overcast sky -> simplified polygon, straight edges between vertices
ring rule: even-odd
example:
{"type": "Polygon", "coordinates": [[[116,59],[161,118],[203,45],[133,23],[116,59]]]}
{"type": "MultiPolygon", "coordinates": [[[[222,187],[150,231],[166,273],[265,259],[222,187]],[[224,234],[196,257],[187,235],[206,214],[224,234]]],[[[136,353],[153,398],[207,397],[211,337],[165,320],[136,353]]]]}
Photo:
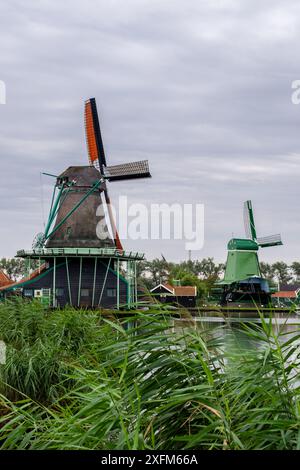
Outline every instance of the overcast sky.
{"type": "MultiPolygon", "coordinates": [[[[292,81],[299,79],[300,1],[215,0],[114,0],[26,1],[0,0],[0,79],[7,84],[7,104],[0,106],[0,184],[0,256],[12,256],[21,248],[30,249],[34,235],[43,229],[53,181],[40,175],[41,170],[57,174],[71,165],[85,165],[87,160],[83,123],[84,99],[95,96],[100,114],[102,133],[109,164],[148,158],[153,179],[110,184],[110,191],[113,201],[120,194],[128,194],[130,202],[157,203],[201,203],[205,205],[205,243],[203,249],[192,254],[193,259],[212,255],[218,261],[225,261],[227,240],[244,235],[242,205],[244,200],[251,199],[254,206],[258,232],[260,236],[281,232],[284,246],[262,249],[261,258],[268,261],[284,260],[289,262],[299,257],[300,231],[299,203],[300,163],[300,105],[291,104],[292,81]]],[[[179,261],[187,258],[184,241],[149,241],[125,241],[125,248],[145,252],[148,258],[164,255],[167,259],[179,261]]]]}

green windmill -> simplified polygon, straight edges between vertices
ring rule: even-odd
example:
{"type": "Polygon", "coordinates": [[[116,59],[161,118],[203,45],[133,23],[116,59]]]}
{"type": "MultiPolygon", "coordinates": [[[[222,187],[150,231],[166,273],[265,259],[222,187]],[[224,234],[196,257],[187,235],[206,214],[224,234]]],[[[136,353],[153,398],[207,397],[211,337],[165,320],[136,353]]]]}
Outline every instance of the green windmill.
{"type": "Polygon", "coordinates": [[[244,219],[246,238],[232,238],[227,245],[228,252],[225,273],[223,280],[216,284],[223,287],[221,302],[222,305],[229,305],[250,303],[265,306],[269,305],[271,301],[271,296],[268,281],[262,277],[258,257],[258,250],[261,248],[282,245],[280,234],[262,237],[257,237],[252,204],[250,200],[244,202],[244,219]]]}

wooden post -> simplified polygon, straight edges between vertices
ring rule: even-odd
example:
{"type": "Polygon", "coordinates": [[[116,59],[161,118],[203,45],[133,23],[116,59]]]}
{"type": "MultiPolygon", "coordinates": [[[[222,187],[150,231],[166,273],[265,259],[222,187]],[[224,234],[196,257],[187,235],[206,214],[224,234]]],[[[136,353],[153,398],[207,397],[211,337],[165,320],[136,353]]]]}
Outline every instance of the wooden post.
{"type": "Polygon", "coordinates": [[[117,260],[117,307],[118,311],[120,307],[120,284],[119,267],[119,257],[117,260]]]}
{"type": "Polygon", "coordinates": [[[54,257],[54,261],[53,276],[53,307],[56,307],[56,257],[54,257]]]}
{"type": "Polygon", "coordinates": [[[95,259],[94,272],[93,286],[92,299],[92,307],[94,306],[95,292],[96,283],[97,267],[97,258],[98,260],[97,256],[95,259]]]}
{"type": "Polygon", "coordinates": [[[71,289],[69,273],[68,259],[66,256],[66,266],[67,278],[68,284],[69,300],[71,307],[72,305],[72,300],[71,289]]]}
{"type": "Polygon", "coordinates": [[[77,304],[78,308],[80,306],[81,290],[82,271],[82,257],[80,257],[80,267],[79,278],[78,295],[78,299],[77,304]]]}
{"type": "Polygon", "coordinates": [[[130,272],[131,264],[130,260],[127,260],[127,270],[128,288],[128,308],[132,307],[131,306],[131,276],[130,272]]]}
{"type": "Polygon", "coordinates": [[[98,305],[99,307],[102,299],[102,298],[104,290],[104,289],[106,282],[109,269],[110,268],[111,258],[109,258],[109,261],[107,265],[107,268],[103,284],[101,292],[99,299],[98,305]]]}
{"type": "Polygon", "coordinates": [[[138,297],[137,280],[137,274],[136,263],[138,262],[134,261],[134,278],[135,294],[135,300],[136,306],[137,308],[138,297]]]}

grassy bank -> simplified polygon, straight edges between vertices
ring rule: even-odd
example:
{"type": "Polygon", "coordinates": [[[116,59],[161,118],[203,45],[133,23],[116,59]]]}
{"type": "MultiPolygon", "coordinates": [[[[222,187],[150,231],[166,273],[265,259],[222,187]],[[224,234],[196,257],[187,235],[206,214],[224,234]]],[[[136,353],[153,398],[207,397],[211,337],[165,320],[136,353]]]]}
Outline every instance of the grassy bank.
{"type": "Polygon", "coordinates": [[[223,335],[216,335],[191,321],[185,321],[184,328],[174,327],[168,316],[146,312],[121,320],[91,312],[68,309],[48,313],[39,303],[16,302],[0,304],[0,337],[7,345],[7,362],[0,366],[0,449],[234,449],[300,449],[300,430],[299,369],[300,359],[299,332],[288,336],[274,329],[270,321],[262,319],[262,325],[243,325],[245,334],[257,347],[248,350],[240,348],[225,349],[223,335]]]}

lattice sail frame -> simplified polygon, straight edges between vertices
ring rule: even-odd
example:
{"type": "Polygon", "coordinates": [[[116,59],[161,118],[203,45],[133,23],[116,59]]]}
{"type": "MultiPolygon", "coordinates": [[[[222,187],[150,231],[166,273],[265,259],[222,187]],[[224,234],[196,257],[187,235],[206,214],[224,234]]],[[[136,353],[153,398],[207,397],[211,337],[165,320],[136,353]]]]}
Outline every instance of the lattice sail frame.
{"type": "Polygon", "coordinates": [[[244,220],[245,232],[247,239],[251,239],[257,243],[261,247],[266,247],[282,245],[281,235],[279,234],[261,237],[257,237],[253,211],[252,202],[249,200],[244,202],[244,220]]]}
{"type": "Polygon", "coordinates": [[[110,181],[116,181],[126,179],[132,179],[148,177],[150,176],[148,160],[139,161],[111,166],[109,166],[104,168],[104,177],[110,181]]]}

